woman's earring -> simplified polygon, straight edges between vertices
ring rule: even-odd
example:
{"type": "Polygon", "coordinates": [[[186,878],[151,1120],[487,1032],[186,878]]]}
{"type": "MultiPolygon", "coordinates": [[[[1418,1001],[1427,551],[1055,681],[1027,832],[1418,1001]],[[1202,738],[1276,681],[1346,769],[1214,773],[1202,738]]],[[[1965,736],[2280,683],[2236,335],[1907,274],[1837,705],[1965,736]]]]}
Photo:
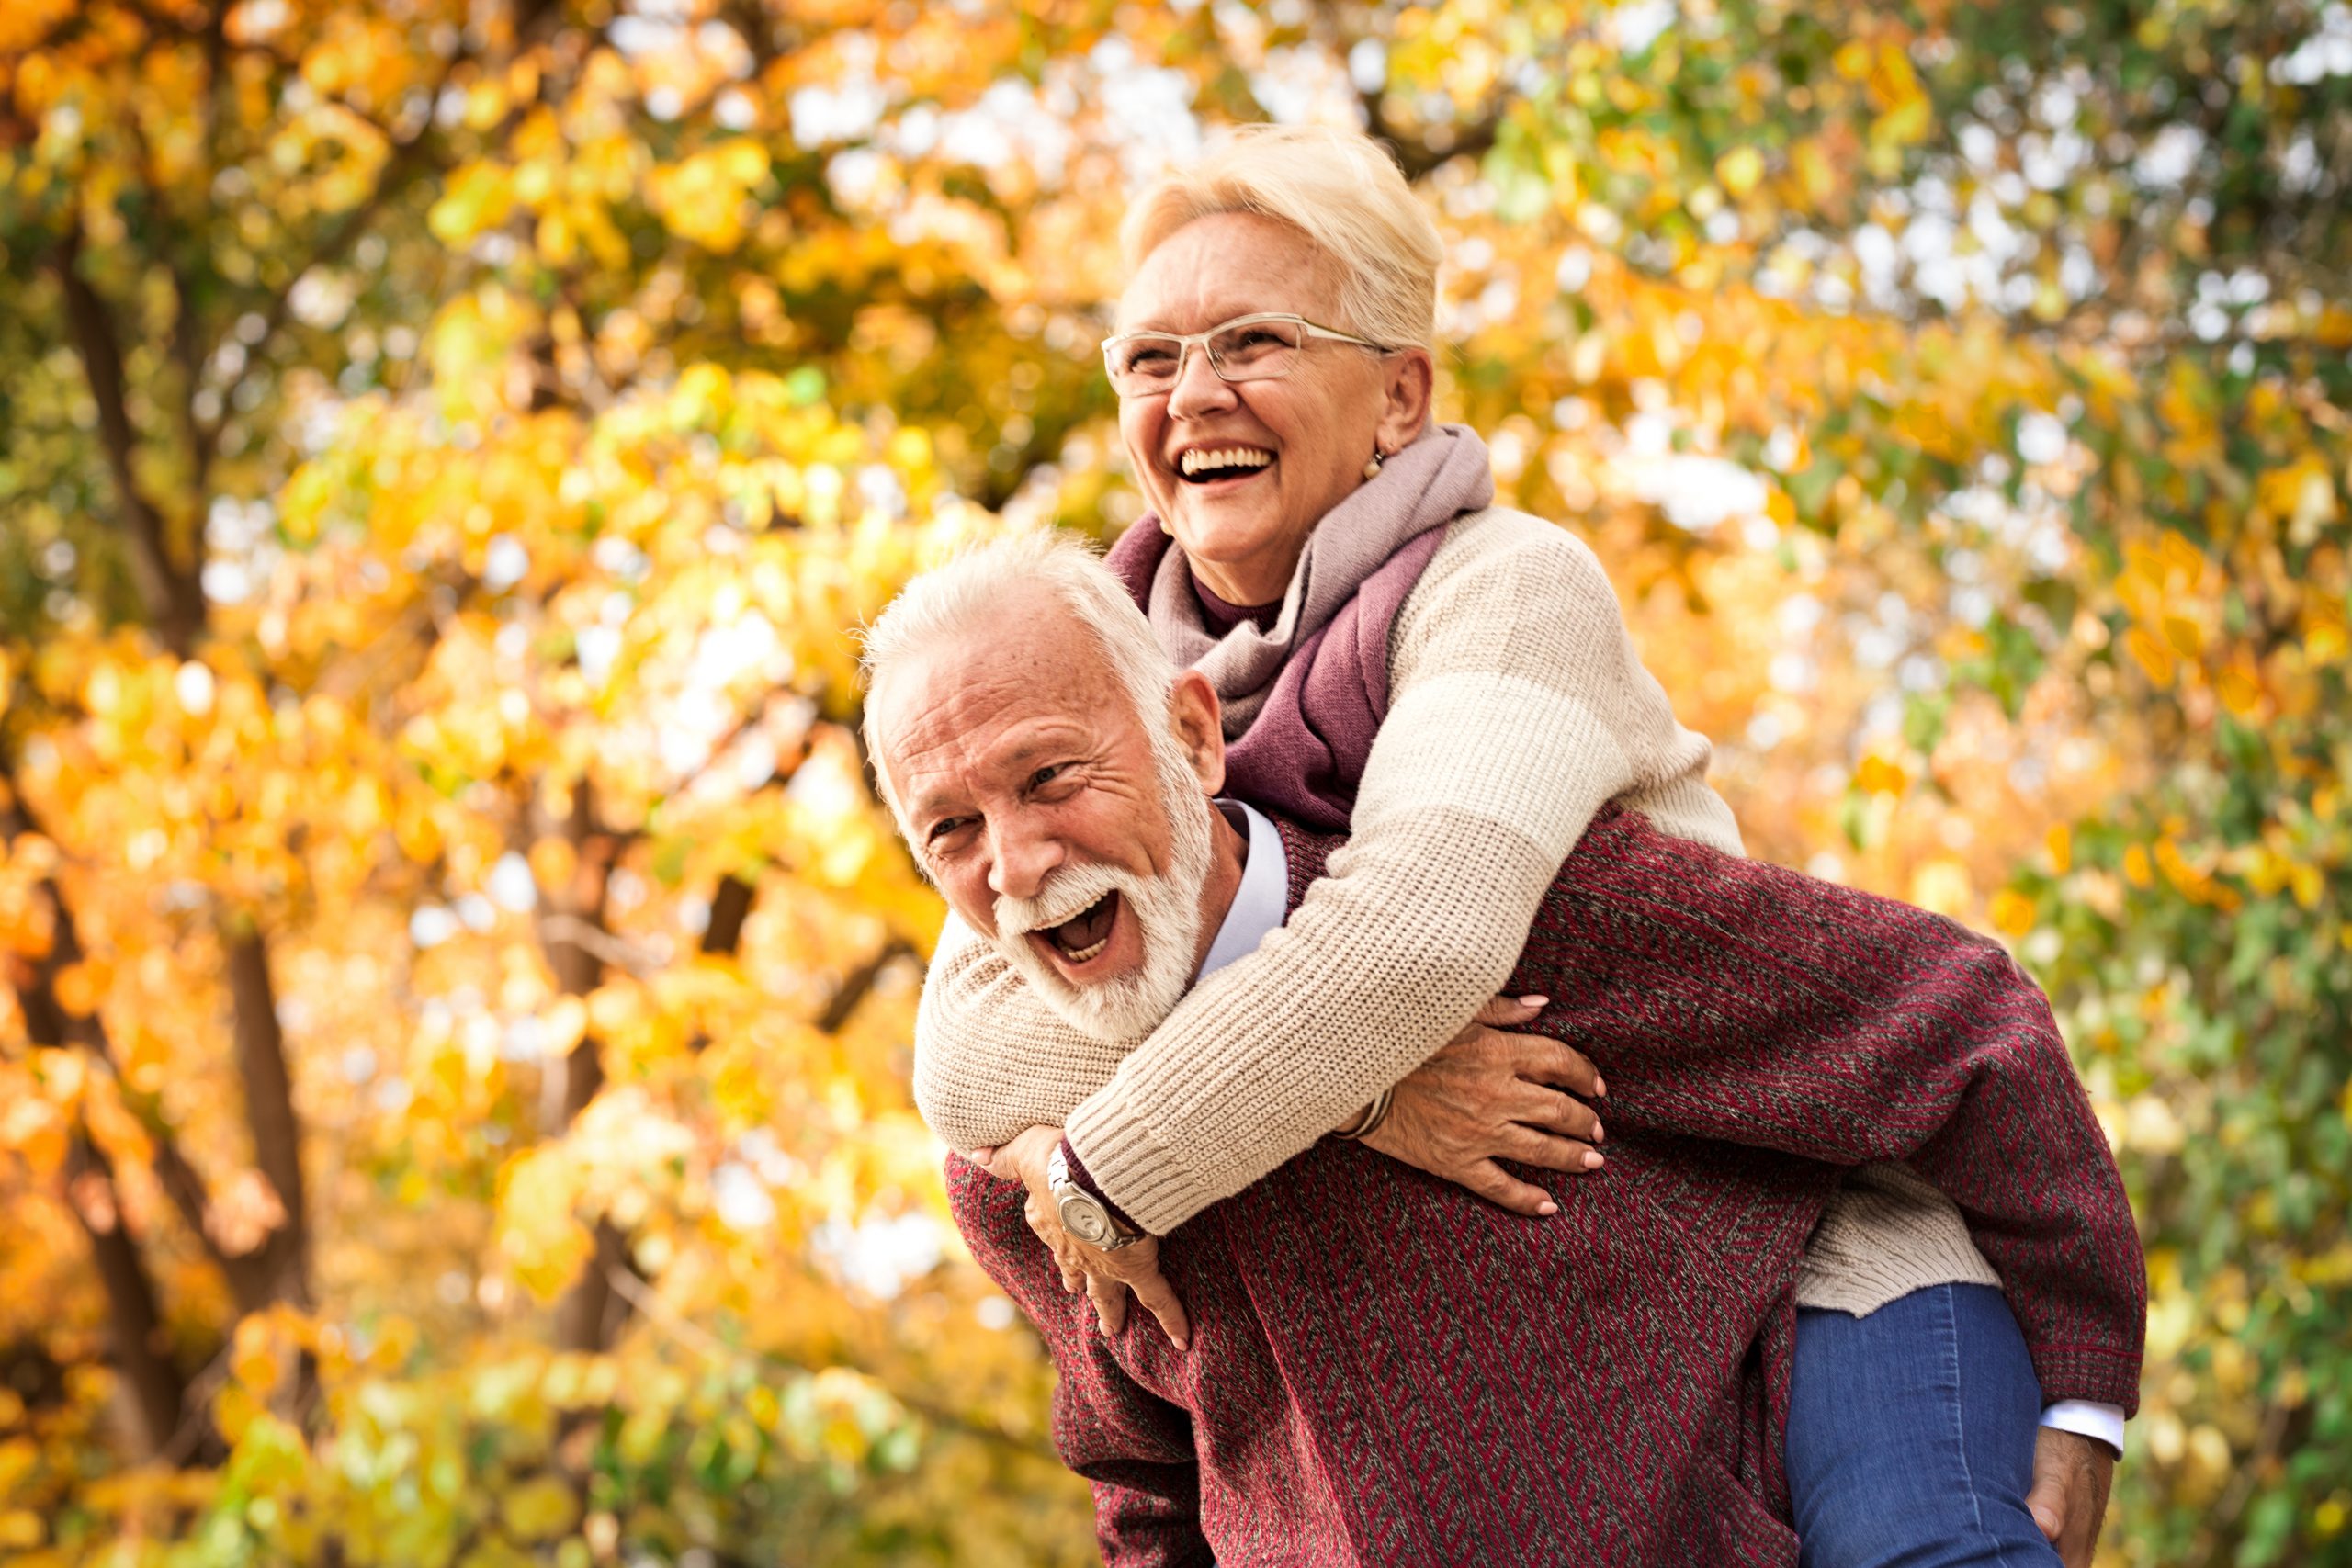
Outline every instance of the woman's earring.
{"type": "Polygon", "coordinates": [[[1383,466],[1383,457],[1376,446],[1372,456],[1364,466],[1362,471],[1363,478],[1367,480],[1374,479],[1381,473],[1383,466]]]}

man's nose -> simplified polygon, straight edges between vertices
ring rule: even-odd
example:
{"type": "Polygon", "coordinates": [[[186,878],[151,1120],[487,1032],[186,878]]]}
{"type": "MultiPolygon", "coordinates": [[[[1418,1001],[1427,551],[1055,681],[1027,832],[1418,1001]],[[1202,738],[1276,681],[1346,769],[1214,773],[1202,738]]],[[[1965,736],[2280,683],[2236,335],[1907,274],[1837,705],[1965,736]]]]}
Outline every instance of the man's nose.
{"type": "Polygon", "coordinates": [[[1018,824],[1001,826],[991,824],[989,885],[993,895],[1030,899],[1037,896],[1046,879],[1064,861],[1061,846],[1048,835],[1032,831],[1018,824]]]}
{"type": "Polygon", "coordinates": [[[1171,418],[1190,418],[1231,408],[1237,398],[1230,385],[1215,372],[1205,344],[1188,344],[1176,384],[1169,394],[1168,412],[1171,418]]]}

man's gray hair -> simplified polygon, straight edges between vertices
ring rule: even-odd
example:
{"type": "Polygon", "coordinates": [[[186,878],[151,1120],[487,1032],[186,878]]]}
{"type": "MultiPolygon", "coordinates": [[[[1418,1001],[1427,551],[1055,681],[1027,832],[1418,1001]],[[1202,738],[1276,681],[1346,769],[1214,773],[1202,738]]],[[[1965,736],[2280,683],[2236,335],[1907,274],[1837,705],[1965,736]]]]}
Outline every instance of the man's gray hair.
{"type": "Polygon", "coordinates": [[[883,798],[905,832],[908,827],[884,766],[874,697],[895,668],[948,637],[1001,624],[1007,605],[1023,588],[1041,587],[1050,592],[1095,638],[1148,732],[1156,737],[1166,728],[1176,669],[1121,581],[1085,544],[1065,534],[1043,528],[1009,536],[977,547],[911,580],[864,633],[862,665],[868,699],[864,721],[865,741],[883,798]]]}

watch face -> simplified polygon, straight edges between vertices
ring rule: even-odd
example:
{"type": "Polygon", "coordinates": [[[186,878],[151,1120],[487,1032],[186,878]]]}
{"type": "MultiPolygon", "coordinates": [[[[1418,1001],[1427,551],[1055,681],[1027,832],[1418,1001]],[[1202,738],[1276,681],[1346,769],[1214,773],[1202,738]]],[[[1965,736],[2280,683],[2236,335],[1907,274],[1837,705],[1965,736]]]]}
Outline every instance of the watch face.
{"type": "Polygon", "coordinates": [[[1080,1193],[1065,1198],[1059,1205],[1059,1213],[1064,1226],[1073,1236],[1089,1245],[1100,1247],[1114,1235],[1107,1215],[1089,1195],[1080,1193]]]}

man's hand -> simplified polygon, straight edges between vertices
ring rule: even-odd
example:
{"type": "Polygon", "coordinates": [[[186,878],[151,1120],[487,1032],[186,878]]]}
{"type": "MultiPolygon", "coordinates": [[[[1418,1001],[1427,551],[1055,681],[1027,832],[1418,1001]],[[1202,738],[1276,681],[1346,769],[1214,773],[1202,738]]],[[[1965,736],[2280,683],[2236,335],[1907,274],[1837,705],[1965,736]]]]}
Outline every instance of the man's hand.
{"type": "Polygon", "coordinates": [[[1364,1142],[1384,1154],[1447,1179],[1509,1209],[1530,1216],[1555,1213],[1558,1207],[1543,1189],[1512,1178],[1495,1162],[1500,1157],[1573,1174],[1599,1168],[1605,1161],[1594,1146],[1604,1140],[1598,1114],[1570,1094],[1598,1098],[1605,1088],[1592,1063],[1574,1049],[1542,1036],[1508,1032],[1534,1019],[1547,1003],[1544,998],[1498,998],[1482,1009],[1470,1025],[1396,1087],[1389,1118],[1364,1142]]]}
{"type": "Polygon", "coordinates": [[[2115,1458],[2105,1443],[2078,1434],[2045,1427],[2038,1430],[2033,1468],[2033,1483],[2027,1499],[2028,1507],[2068,1568],[2089,1568],[2108,1501],[2115,1458]]]}
{"type": "Polygon", "coordinates": [[[1046,1161],[1064,1135],[1060,1127],[1032,1126],[998,1148],[975,1150],[971,1160],[994,1178],[1021,1181],[1028,1190],[1023,1217],[1057,1260],[1066,1292],[1085,1291],[1094,1306],[1101,1329],[1105,1335],[1118,1333],[1125,1325],[1129,1291],[1153,1314],[1178,1350],[1189,1348],[1189,1324],[1182,1305],[1159,1267],[1159,1238],[1148,1236],[1108,1253],[1069,1235],[1060,1224],[1046,1175],[1046,1161]]]}

